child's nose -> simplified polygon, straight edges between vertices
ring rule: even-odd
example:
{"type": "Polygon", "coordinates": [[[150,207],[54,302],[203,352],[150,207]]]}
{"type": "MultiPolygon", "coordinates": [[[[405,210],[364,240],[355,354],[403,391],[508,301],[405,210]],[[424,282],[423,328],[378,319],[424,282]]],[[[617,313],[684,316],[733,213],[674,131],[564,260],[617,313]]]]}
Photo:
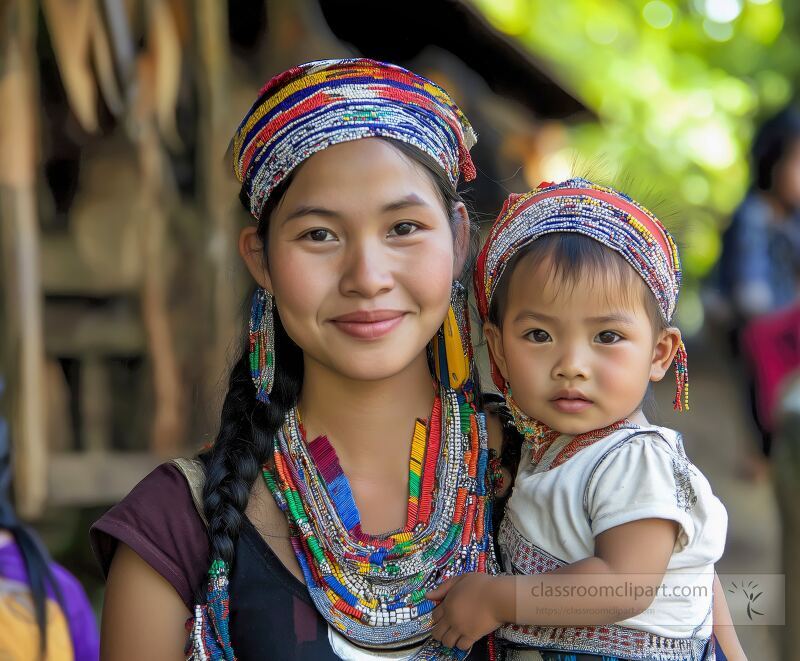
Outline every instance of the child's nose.
{"type": "Polygon", "coordinates": [[[580,347],[566,347],[554,365],[552,374],[553,378],[571,380],[588,378],[589,374],[589,364],[580,348],[580,347]]]}

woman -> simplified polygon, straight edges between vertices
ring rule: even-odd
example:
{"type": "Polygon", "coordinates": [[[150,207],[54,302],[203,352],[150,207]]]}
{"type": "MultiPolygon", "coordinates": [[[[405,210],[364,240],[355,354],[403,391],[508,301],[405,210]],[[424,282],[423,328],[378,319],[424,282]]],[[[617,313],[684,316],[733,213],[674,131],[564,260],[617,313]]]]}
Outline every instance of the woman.
{"type": "Polygon", "coordinates": [[[731,305],[737,327],[754,318],[785,307],[796,301],[800,271],[800,216],[800,112],[789,107],[767,120],[759,129],[753,142],[751,159],[752,181],[747,194],[737,209],[723,237],[723,248],[719,267],[721,288],[731,305]]]}
{"type": "Polygon", "coordinates": [[[787,324],[780,321],[781,313],[797,303],[800,278],[800,111],[789,106],[763,123],[756,132],[751,151],[751,186],[735,212],[722,240],[722,252],[718,268],[720,290],[731,311],[731,339],[735,354],[743,354],[747,364],[748,395],[754,420],[760,433],[760,451],[751,457],[747,472],[757,479],[765,477],[768,471],[766,459],[771,455],[773,431],[774,404],[781,377],[796,366],[795,352],[782,346],[788,341],[775,339],[791,333],[793,318],[787,324]]]}
{"type": "Polygon", "coordinates": [[[259,224],[242,230],[238,248],[257,285],[242,354],[233,369],[216,442],[198,465],[162,465],[93,527],[93,544],[109,577],[103,615],[102,655],[106,659],[182,659],[189,619],[193,658],[289,659],[300,658],[443,658],[451,653],[429,638],[432,604],[423,592],[459,572],[495,570],[490,534],[491,507],[485,422],[476,412],[464,290],[457,282],[467,258],[470,221],[455,188],[459,177],[475,177],[468,150],[476,139],[467,120],[442,89],[402,68],[364,59],[309,63],[281,74],[267,84],[234,137],[234,168],[242,184],[242,200],[259,224]],[[184,473],[195,484],[204,483],[197,512],[184,473]]]}

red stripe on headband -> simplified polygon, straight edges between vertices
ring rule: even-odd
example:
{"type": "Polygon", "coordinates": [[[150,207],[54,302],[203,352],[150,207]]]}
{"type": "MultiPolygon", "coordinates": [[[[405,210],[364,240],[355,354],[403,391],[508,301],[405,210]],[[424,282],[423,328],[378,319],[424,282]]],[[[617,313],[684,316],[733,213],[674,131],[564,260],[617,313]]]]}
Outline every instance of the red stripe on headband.
{"type": "Polygon", "coordinates": [[[290,109],[279,114],[261,128],[255,138],[251,140],[241,157],[241,171],[244,178],[256,151],[262,147],[264,143],[259,136],[271,136],[290,122],[318,108],[328,104],[334,100],[326,90],[320,90],[290,109]]]}
{"type": "Polygon", "coordinates": [[[659,245],[669,261],[670,266],[674,271],[673,255],[663,232],[657,223],[640,208],[614,194],[593,189],[583,188],[566,188],[562,189],[544,191],[531,197],[515,212],[515,216],[519,214],[522,209],[539,200],[554,197],[564,197],[577,194],[594,198],[605,202],[632,216],[646,228],[659,245]]]}

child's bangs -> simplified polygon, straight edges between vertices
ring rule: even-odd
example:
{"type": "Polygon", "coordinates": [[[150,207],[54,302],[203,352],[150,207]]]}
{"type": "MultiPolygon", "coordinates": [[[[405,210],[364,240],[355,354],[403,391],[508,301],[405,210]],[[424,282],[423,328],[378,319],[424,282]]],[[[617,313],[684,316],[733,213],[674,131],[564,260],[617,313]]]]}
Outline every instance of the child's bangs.
{"type": "Polygon", "coordinates": [[[641,302],[643,282],[637,273],[619,254],[590,238],[578,233],[560,233],[545,236],[534,242],[525,258],[536,263],[547,284],[551,286],[555,296],[570,295],[576,286],[589,290],[605,300],[609,307],[618,307],[629,310],[636,307],[641,302]]]}

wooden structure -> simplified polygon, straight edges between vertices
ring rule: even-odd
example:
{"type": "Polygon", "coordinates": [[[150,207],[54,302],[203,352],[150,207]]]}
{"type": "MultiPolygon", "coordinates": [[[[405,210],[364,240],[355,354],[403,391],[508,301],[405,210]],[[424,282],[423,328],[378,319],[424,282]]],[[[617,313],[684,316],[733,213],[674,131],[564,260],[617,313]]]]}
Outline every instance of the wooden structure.
{"type": "Polygon", "coordinates": [[[0,75],[0,252],[3,276],[0,375],[5,375],[11,397],[0,403],[11,420],[17,469],[16,496],[22,514],[35,518],[48,505],[108,504],[124,495],[148,470],[167,457],[192,452],[213,434],[227,365],[240,335],[240,300],[244,294],[235,243],[243,214],[237,215],[237,187],[222,157],[235,128],[265,78],[299,61],[360,53],[409,65],[443,83],[462,104],[481,135],[476,160],[482,175],[472,193],[479,212],[496,211],[508,188],[525,188],[508,180],[522,165],[533,179],[543,141],[563,119],[586,111],[530,55],[495,31],[469,3],[444,0],[376,3],[317,0],[43,0],[39,3],[12,0],[0,21],[2,57],[0,75]],[[36,9],[45,17],[36,34],[36,9]]]}

